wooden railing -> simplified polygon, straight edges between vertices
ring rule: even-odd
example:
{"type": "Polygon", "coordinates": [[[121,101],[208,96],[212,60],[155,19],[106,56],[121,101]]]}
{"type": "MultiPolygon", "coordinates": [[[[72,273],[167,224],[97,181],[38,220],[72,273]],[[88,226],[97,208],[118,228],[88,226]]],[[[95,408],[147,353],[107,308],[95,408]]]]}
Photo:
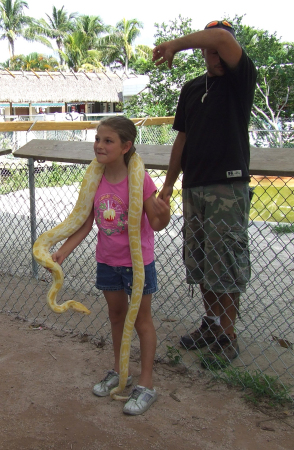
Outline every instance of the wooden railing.
{"type": "MultiPolygon", "coordinates": [[[[54,121],[43,121],[22,121],[4,122],[0,122],[0,132],[27,131],[48,131],[57,130],[55,131],[64,130],[84,130],[95,129],[100,121],[64,121],[60,122],[54,121]]],[[[132,118],[131,120],[138,126],[142,125],[146,126],[168,124],[173,124],[174,120],[174,117],[157,117],[153,118],[132,118]]]]}

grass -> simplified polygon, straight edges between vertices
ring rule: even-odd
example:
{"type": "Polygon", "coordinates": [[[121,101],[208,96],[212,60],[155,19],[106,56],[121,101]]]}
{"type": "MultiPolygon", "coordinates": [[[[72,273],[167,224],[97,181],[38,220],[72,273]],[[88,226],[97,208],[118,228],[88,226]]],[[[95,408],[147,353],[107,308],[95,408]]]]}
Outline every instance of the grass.
{"type": "Polygon", "coordinates": [[[294,188],[287,186],[277,187],[273,185],[267,187],[258,185],[254,188],[254,193],[251,205],[250,215],[250,219],[253,220],[265,221],[283,223],[294,223],[294,188]]]}
{"type": "Polygon", "coordinates": [[[273,226],[273,230],[277,233],[279,234],[294,233],[294,224],[278,224],[280,225],[273,226]]]}
{"type": "MultiPolygon", "coordinates": [[[[35,188],[44,187],[55,187],[67,185],[71,185],[82,182],[86,170],[87,169],[80,165],[76,165],[66,166],[53,162],[51,166],[42,167],[41,171],[35,173],[35,188]]],[[[26,168],[21,169],[11,167],[9,170],[9,176],[1,177],[0,194],[5,194],[28,188],[29,184],[28,172],[26,168]]]]}
{"type": "MultiPolygon", "coordinates": [[[[246,392],[245,398],[256,405],[262,402],[266,402],[271,406],[284,405],[288,403],[293,403],[293,400],[290,395],[290,387],[281,383],[277,377],[267,375],[257,370],[253,372],[242,370],[240,368],[225,364],[217,369],[224,369],[219,373],[214,365],[210,365],[204,362],[204,355],[200,355],[200,359],[204,364],[212,373],[215,379],[224,382],[229,386],[235,387],[239,387],[246,392]]],[[[220,364],[224,361],[220,358],[220,364]]]]}
{"type": "Polygon", "coordinates": [[[169,363],[174,366],[180,364],[182,360],[182,358],[181,354],[179,350],[172,346],[167,346],[167,350],[166,354],[169,360],[169,363]]]}

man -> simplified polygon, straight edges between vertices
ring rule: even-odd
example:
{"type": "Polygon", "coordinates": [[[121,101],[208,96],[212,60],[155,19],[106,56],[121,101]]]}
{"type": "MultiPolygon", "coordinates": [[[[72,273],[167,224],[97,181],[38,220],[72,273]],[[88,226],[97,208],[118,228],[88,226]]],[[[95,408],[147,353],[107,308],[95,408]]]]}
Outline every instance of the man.
{"type": "Polygon", "coordinates": [[[178,131],[173,147],[165,182],[160,195],[163,199],[172,194],[174,184],[181,170],[183,171],[184,256],[188,284],[199,284],[206,312],[199,329],[181,338],[180,344],[187,349],[201,348],[212,344],[202,363],[205,367],[226,364],[238,356],[239,349],[234,327],[240,294],[246,290],[246,284],[250,277],[250,268],[247,231],[250,205],[249,190],[249,168],[250,150],[248,128],[256,81],[256,70],[252,62],[236,40],[233,26],[228,21],[212,21],[203,30],[159,45],[153,49],[153,60],[159,65],[167,61],[170,68],[175,54],[183,50],[200,48],[207,67],[207,73],[186,83],[181,91],[173,128],[178,131]]]}

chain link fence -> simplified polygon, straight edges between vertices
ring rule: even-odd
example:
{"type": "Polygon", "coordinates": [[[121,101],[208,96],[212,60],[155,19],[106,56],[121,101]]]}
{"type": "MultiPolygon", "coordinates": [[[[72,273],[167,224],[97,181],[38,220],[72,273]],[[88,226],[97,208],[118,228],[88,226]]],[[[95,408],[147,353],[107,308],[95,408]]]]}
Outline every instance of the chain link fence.
{"type": "MultiPolygon", "coordinates": [[[[87,335],[97,344],[111,343],[111,335],[106,303],[102,294],[94,288],[96,267],[95,250],[97,230],[95,226],[83,243],[67,258],[63,265],[65,281],[57,303],[72,299],[83,302],[91,311],[91,316],[82,316],[77,313],[54,314],[46,306],[46,297],[51,281],[51,274],[41,267],[34,265],[31,249],[34,238],[64,220],[73,209],[86,168],[84,165],[43,161],[35,161],[33,167],[35,190],[36,223],[32,223],[30,211],[32,199],[29,188],[29,169],[27,161],[7,155],[1,157],[0,210],[0,233],[1,311],[33,322],[37,327],[41,325],[87,335]]],[[[239,317],[235,325],[240,348],[240,356],[233,362],[233,366],[249,372],[257,371],[277,378],[284,385],[294,386],[294,361],[293,357],[294,329],[294,259],[294,213],[293,178],[261,177],[255,176],[251,182],[254,192],[250,215],[249,235],[252,273],[247,292],[241,296],[239,317]]],[[[159,291],[153,296],[153,314],[158,337],[157,360],[182,365],[191,370],[200,369],[201,352],[194,350],[187,351],[178,345],[181,336],[195,330],[199,325],[204,312],[202,298],[196,286],[192,293],[185,281],[185,270],[182,259],[182,229],[183,225],[181,183],[179,177],[171,200],[172,214],[168,227],[155,235],[155,260],[158,278],[159,291]]],[[[32,132],[2,133],[0,140],[2,148],[18,148],[33,138],[68,140],[76,139],[94,141],[94,130],[70,132],[32,132]]],[[[169,125],[158,127],[143,127],[138,130],[138,143],[151,144],[172,143],[175,136],[169,125]]],[[[158,189],[161,189],[165,176],[165,171],[148,170],[158,189]]],[[[135,333],[133,343],[132,354],[139,353],[139,342],[135,333]]]]}
{"type": "MultiPolygon", "coordinates": [[[[273,148],[290,147],[294,147],[294,121],[291,122],[289,119],[281,119],[276,123],[262,122],[260,119],[252,118],[249,130],[250,144],[255,147],[273,148]]],[[[172,129],[172,125],[167,125],[141,127],[139,128],[138,132],[137,143],[144,144],[157,144],[162,145],[167,144],[172,145],[176,136],[177,132],[172,129]]]]}

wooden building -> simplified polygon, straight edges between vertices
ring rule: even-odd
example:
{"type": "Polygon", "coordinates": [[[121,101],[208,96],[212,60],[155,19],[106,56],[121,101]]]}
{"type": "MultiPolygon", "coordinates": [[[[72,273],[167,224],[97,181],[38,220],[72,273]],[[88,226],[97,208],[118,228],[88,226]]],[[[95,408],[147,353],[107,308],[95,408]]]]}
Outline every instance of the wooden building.
{"type": "Polygon", "coordinates": [[[0,110],[1,116],[14,115],[33,116],[39,113],[64,113],[75,111],[81,114],[86,114],[109,113],[117,112],[117,104],[123,101],[123,77],[111,72],[97,72],[93,73],[87,72],[49,72],[23,71],[19,72],[2,69],[0,72],[0,110]]]}

